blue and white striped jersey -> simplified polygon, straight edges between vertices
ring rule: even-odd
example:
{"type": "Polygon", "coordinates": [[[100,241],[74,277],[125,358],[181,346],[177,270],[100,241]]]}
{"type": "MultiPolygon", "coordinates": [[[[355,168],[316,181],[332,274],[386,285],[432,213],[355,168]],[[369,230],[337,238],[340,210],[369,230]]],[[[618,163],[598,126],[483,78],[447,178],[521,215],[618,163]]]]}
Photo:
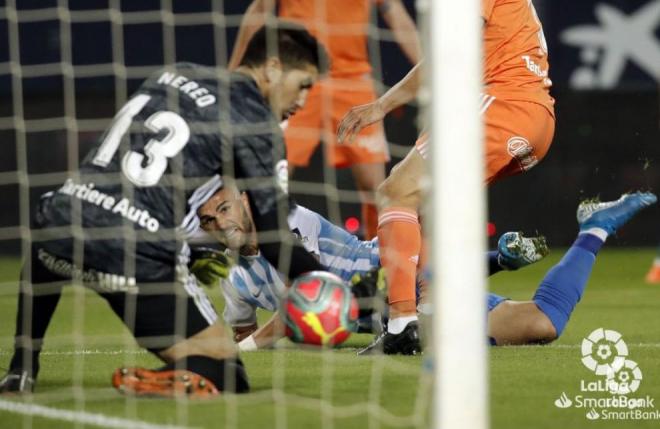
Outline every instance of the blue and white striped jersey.
{"type": "MultiPolygon", "coordinates": [[[[288,221],[291,231],[299,238],[306,249],[319,258],[321,265],[347,282],[356,273],[363,274],[380,265],[377,240],[362,241],[313,211],[297,205],[289,216],[288,221]]],[[[274,267],[267,262],[261,255],[250,257],[240,257],[237,264],[231,270],[228,279],[222,282],[223,293],[225,298],[224,320],[231,326],[244,326],[256,323],[256,309],[261,308],[271,311],[277,311],[280,299],[285,294],[286,286],[284,280],[274,267]]]]}

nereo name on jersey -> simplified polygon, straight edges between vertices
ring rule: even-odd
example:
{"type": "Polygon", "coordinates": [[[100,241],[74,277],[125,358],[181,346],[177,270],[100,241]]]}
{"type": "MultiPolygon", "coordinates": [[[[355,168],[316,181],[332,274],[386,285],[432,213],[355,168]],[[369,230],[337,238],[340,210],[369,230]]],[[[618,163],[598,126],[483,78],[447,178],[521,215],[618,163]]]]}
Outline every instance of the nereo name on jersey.
{"type": "Polygon", "coordinates": [[[208,106],[215,103],[216,97],[212,94],[210,94],[208,89],[200,85],[196,82],[182,75],[170,72],[164,72],[158,79],[158,84],[168,85],[179,90],[181,92],[185,94],[195,101],[196,105],[201,108],[208,106]]]}
{"type": "Polygon", "coordinates": [[[159,221],[150,215],[149,211],[145,209],[139,209],[129,203],[128,198],[122,198],[118,203],[114,197],[94,189],[95,183],[83,184],[76,184],[70,179],[68,179],[58,191],[60,193],[71,196],[100,207],[113,213],[118,214],[146,229],[151,232],[157,232],[160,226],[159,221]]]}

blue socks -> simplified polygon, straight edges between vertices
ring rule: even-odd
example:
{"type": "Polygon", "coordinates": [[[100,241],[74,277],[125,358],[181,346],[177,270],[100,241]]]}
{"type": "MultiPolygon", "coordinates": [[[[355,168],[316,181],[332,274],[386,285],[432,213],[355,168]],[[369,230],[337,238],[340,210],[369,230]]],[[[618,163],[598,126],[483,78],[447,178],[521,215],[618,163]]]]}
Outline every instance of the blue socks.
{"type": "Polygon", "coordinates": [[[603,239],[588,233],[581,233],[559,263],[548,272],[538,288],[533,300],[540,310],[547,315],[553,324],[559,337],[563,331],[574,308],[581,298],[592,269],[598,251],[604,243],[603,239]]]}
{"type": "Polygon", "coordinates": [[[499,252],[497,251],[489,251],[488,253],[487,251],[488,273],[489,276],[494,274],[500,271],[502,271],[502,267],[499,264],[498,258],[499,252]]]}

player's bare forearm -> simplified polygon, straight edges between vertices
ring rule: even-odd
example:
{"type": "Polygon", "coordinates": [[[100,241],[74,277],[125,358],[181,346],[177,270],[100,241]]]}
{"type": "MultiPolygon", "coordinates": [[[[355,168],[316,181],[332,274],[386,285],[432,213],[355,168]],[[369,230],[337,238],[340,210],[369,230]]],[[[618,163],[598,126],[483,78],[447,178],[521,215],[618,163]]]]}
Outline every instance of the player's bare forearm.
{"type": "Polygon", "coordinates": [[[379,102],[383,110],[386,114],[398,107],[408,103],[415,99],[422,82],[422,72],[423,60],[414,66],[411,70],[405,77],[379,98],[379,102]]]}
{"type": "Polygon", "coordinates": [[[420,62],[398,83],[374,102],[367,104],[351,108],[342,119],[337,130],[337,138],[339,142],[344,142],[351,143],[361,130],[370,125],[378,121],[383,119],[385,115],[395,108],[411,101],[416,97],[421,81],[421,66],[423,62],[420,62]]]}
{"type": "Polygon", "coordinates": [[[384,20],[392,32],[395,39],[403,52],[412,64],[416,64],[420,61],[422,54],[422,50],[421,45],[415,24],[412,18],[411,18],[401,0],[386,0],[380,7],[381,14],[384,20]]]}
{"type": "Polygon", "coordinates": [[[252,37],[266,21],[266,13],[274,10],[275,0],[254,0],[245,12],[228,64],[228,68],[232,70],[238,67],[244,55],[248,43],[252,37]]]}
{"type": "Polygon", "coordinates": [[[269,321],[256,331],[253,335],[256,344],[259,349],[271,347],[274,343],[284,336],[285,327],[278,312],[275,312],[269,321]]]}

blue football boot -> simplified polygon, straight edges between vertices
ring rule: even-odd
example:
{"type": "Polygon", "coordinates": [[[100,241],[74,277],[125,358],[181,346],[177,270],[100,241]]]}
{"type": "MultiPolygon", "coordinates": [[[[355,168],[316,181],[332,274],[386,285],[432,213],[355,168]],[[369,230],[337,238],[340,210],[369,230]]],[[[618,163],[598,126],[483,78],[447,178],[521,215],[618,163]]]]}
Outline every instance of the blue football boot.
{"type": "Polygon", "coordinates": [[[549,249],[545,237],[541,236],[535,237],[524,237],[521,232],[507,232],[501,236],[498,242],[498,263],[504,270],[515,270],[539,261],[549,254],[549,249]]]}
{"type": "Polygon", "coordinates": [[[607,202],[600,202],[596,200],[590,200],[582,202],[578,207],[577,212],[577,220],[581,231],[585,231],[593,228],[599,228],[611,235],[619,228],[629,221],[635,214],[644,208],[653,204],[657,201],[657,197],[653,193],[647,192],[637,192],[635,193],[622,195],[618,200],[607,202]]]}

